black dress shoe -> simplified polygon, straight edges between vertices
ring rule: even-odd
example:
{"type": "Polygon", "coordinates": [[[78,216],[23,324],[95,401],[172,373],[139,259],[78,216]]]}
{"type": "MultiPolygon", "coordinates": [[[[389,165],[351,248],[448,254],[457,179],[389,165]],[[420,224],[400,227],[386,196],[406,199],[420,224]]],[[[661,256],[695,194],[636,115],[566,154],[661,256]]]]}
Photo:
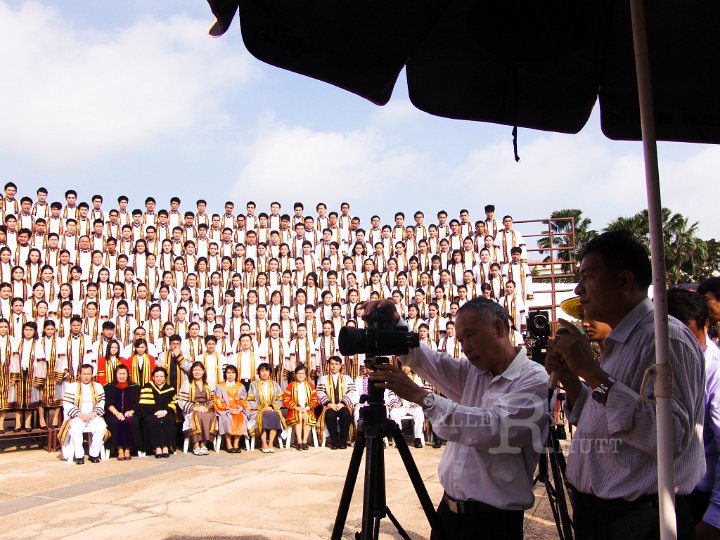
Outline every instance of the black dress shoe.
{"type": "Polygon", "coordinates": [[[100,463],[101,459],[99,456],[94,456],[96,457],[90,456],[89,459],[90,462],[93,463],[100,463]]]}
{"type": "Polygon", "coordinates": [[[347,449],[347,444],[345,443],[343,443],[339,445],[339,448],[342,449],[347,449]]]}
{"type": "Polygon", "coordinates": [[[7,432],[3,429],[0,429],[0,435],[2,435],[6,433],[7,432]]]}
{"type": "Polygon", "coordinates": [[[170,454],[168,453],[162,453],[161,456],[163,458],[169,458],[170,454]]]}
{"type": "Polygon", "coordinates": [[[26,433],[27,431],[28,433],[33,431],[33,428],[31,427],[26,427],[25,429],[26,433]]]}
{"type": "Polygon", "coordinates": [[[17,433],[22,431],[22,428],[18,427],[17,427],[13,429],[13,432],[17,433]]]}
{"type": "Polygon", "coordinates": [[[77,465],[81,465],[84,464],[84,458],[74,458],[74,460],[77,465]]]}
{"type": "Polygon", "coordinates": [[[439,440],[435,440],[437,441],[434,441],[432,447],[436,449],[437,449],[441,448],[442,444],[443,443],[439,440]]]}
{"type": "Polygon", "coordinates": [[[161,453],[156,453],[155,456],[156,459],[161,459],[163,456],[163,454],[161,453]]]}
{"type": "Polygon", "coordinates": [[[415,438],[414,441],[414,447],[417,448],[421,448],[423,447],[421,439],[417,438],[415,438]]]}
{"type": "Polygon", "coordinates": [[[308,449],[308,444],[304,443],[302,445],[302,449],[304,450],[308,450],[309,448],[308,449]]]}

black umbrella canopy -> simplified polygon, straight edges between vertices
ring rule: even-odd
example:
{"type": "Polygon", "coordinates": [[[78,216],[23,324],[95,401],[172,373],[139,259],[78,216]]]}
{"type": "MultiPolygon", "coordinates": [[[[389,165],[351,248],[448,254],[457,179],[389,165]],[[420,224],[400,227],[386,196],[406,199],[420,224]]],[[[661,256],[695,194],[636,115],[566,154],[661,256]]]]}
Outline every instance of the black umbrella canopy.
{"type": "MultiPolygon", "coordinates": [[[[603,131],[610,139],[641,139],[629,5],[623,0],[209,0],[218,21],[213,33],[219,35],[228,28],[239,3],[242,37],[249,51],[261,61],[333,84],[381,105],[388,103],[400,72],[406,67],[410,99],[417,108],[438,116],[511,125],[549,131],[576,133],[584,126],[599,95],[603,131]]],[[[720,143],[720,3],[707,0],[665,0],[647,4],[647,25],[658,139],[666,140],[720,143]]]]}

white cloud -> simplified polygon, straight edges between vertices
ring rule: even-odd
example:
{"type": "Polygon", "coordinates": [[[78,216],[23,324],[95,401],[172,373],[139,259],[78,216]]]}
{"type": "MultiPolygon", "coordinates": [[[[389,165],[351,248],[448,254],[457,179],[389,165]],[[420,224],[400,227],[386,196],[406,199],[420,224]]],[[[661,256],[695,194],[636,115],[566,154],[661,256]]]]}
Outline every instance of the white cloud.
{"type": "MultiPolygon", "coordinates": [[[[271,114],[261,116],[252,143],[238,150],[244,161],[231,194],[239,201],[254,196],[262,206],[277,198],[286,202],[301,200],[311,206],[321,200],[336,206],[342,200],[350,201],[356,214],[366,220],[372,213],[379,213],[387,223],[397,209],[411,212],[419,208],[431,216],[442,207],[455,214],[462,206],[470,209],[472,218],[481,218],[483,206],[488,203],[496,204],[498,214],[510,213],[521,219],[546,218],[552,211],[563,208],[581,208],[598,230],[619,216],[629,216],[646,207],[647,202],[641,144],[637,143],[615,143],[605,140],[599,133],[578,135],[540,134],[520,145],[521,162],[513,161],[511,148],[506,140],[492,142],[472,150],[459,162],[448,162],[442,154],[430,151],[422,152],[409,144],[413,138],[390,132],[392,126],[383,127],[372,117],[364,128],[350,131],[314,131],[302,126],[286,126],[271,114]]],[[[714,172],[720,168],[720,149],[715,147],[684,146],[680,156],[660,161],[663,205],[701,222],[700,236],[720,236],[720,217],[709,194],[714,193],[714,172]]],[[[524,232],[539,232],[537,225],[520,229],[524,232]]]]}
{"type": "MultiPolygon", "coordinates": [[[[100,177],[108,182],[107,190],[121,188],[138,201],[150,193],[164,200],[178,193],[188,200],[201,195],[216,201],[256,199],[263,209],[273,198],[288,203],[298,198],[310,206],[321,199],[334,206],[347,199],[364,222],[375,212],[390,222],[394,211],[424,209],[429,218],[441,207],[455,214],[462,206],[470,209],[472,218],[481,217],[484,204],[493,202],[500,212],[526,219],[547,217],[556,208],[581,207],[598,228],[620,215],[630,215],[647,206],[641,144],[610,142],[600,134],[596,112],[587,129],[575,136],[520,131],[520,164],[514,163],[507,129],[437,119],[416,110],[398,88],[388,106],[357,115],[357,125],[347,130],[347,118],[327,118],[339,109],[319,106],[314,84],[293,86],[295,78],[264,77],[268,90],[241,92],[265,70],[245,52],[236,33],[214,41],[205,35],[210,13],[163,18],[157,15],[114,27],[73,22],[69,13],[33,2],[16,2],[12,8],[0,0],[0,155],[10,158],[5,172],[31,192],[29,182],[44,182],[51,188],[92,186],[100,177]],[[310,120],[294,124],[259,111],[266,109],[286,110],[291,99],[310,120]],[[257,114],[256,126],[243,124],[257,114]]],[[[720,214],[715,210],[716,174],[720,167],[720,147],[701,145],[677,145],[669,152],[660,151],[663,205],[701,222],[701,235],[720,237],[720,214]]]]}
{"type": "Polygon", "coordinates": [[[23,3],[17,11],[0,1],[0,65],[4,66],[0,90],[0,116],[3,126],[0,136],[0,145],[13,153],[42,162],[47,167],[76,167],[146,147],[163,139],[202,128],[204,124],[222,124],[228,121],[222,110],[221,96],[228,87],[236,87],[258,76],[259,71],[251,64],[249,55],[232,43],[207,37],[205,30],[208,21],[180,15],[164,20],[145,18],[128,27],[105,33],[78,28],[64,18],[61,10],[34,3],[23,3]]]}
{"type": "Polygon", "coordinates": [[[380,127],[401,125],[413,120],[422,119],[425,114],[419,110],[407,99],[397,98],[399,99],[393,99],[386,105],[378,108],[373,114],[371,119],[371,123],[380,127]]]}
{"type": "MultiPolygon", "coordinates": [[[[592,218],[594,227],[600,228],[619,216],[629,216],[648,206],[641,143],[615,143],[603,139],[600,134],[571,136],[555,134],[543,134],[519,146],[521,161],[515,164],[508,144],[504,141],[487,145],[470,153],[465,161],[457,165],[450,174],[453,184],[466,186],[467,197],[476,202],[477,215],[485,203],[495,203],[499,213],[511,213],[524,219],[547,217],[554,210],[565,208],[581,208],[585,215],[592,218]]],[[[720,236],[720,216],[710,195],[715,193],[716,172],[720,166],[720,147],[686,145],[681,157],[663,160],[661,152],[660,168],[662,205],[701,222],[701,237],[720,236]]]]}
{"type": "Polygon", "coordinates": [[[261,121],[253,142],[242,150],[245,163],[232,190],[233,196],[241,199],[249,194],[267,202],[280,197],[286,201],[299,200],[310,203],[322,200],[332,204],[346,198],[369,208],[387,203],[395,191],[402,197],[402,190],[393,189],[401,180],[419,175],[426,158],[416,150],[393,141],[389,141],[381,131],[367,128],[345,132],[335,131],[315,131],[299,126],[287,126],[266,115],[261,121]]]}

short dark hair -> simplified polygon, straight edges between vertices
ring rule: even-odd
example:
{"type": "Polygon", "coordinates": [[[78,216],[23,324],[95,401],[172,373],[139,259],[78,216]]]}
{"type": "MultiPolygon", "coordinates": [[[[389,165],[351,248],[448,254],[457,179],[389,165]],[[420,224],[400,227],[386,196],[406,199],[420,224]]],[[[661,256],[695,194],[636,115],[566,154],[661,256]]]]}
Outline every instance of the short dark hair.
{"type": "Polygon", "coordinates": [[[707,305],[701,294],[686,289],[676,288],[671,288],[667,294],[668,314],[674,317],[689,327],[690,321],[695,321],[699,330],[706,326],[708,319],[708,312],[707,305]]]}
{"type": "Polygon", "coordinates": [[[334,356],[329,357],[327,361],[328,366],[330,363],[331,362],[337,362],[341,364],[343,363],[343,361],[341,357],[336,355],[332,355],[334,356]]]}
{"type": "Polygon", "coordinates": [[[720,300],[720,277],[713,277],[705,280],[698,286],[697,291],[701,296],[708,292],[712,293],[716,299],[720,300]]]}
{"type": "Polygon", "coordinates": [[[258,375],[259,374],[261,370],[266,370],[272,373],[272,369],[269,363],[265,362],[258,364],[256,371],[258,375]]]}
{"type": "Polygon", "coordinates": [[[167,377],[168,376],[168,372],[166,368],[162,366],[156,366],[152,371],[152,373],[153,377],[156,373],[161,372],[167,377]]]}
{"type": "Polygon", "coordinates": [[[227,377],[227,372],[230,371],[234,372],[237,378],[238,372],[237,368],[233,365],[231,364],[227,364],[223,369],[223,374],[226,379],[227,377]]]}
{"type": "Polygon", "coordinates": [[[642,244],[633,238],[632,234],[628,230],[607,231],[588,242],[582,252],[581,259],[592,253],[597,253],[602,259],[605,265],[618,273],[627,270],[631,272],[639,288],[647,290],[652,281],[652,272],[648,252],[642,244]]]}

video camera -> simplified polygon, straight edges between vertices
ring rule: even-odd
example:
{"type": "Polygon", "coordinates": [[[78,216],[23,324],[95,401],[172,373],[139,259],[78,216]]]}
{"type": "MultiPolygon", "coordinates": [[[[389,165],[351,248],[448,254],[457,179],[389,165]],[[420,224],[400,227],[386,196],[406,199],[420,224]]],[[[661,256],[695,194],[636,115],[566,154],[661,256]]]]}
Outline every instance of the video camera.
{"type": "MultiPolygon", "coordinates": [[[[340,331],[338,341],[340,351],[343,355],[366,354],[365,367],[370,370],[374,370],[376,365],[389,364],[389,355],[400,355],[407,354],[410,348],[419,347],[419,336],[413,332],[409,332],[406,326],[401,324],[393,325],[393,312],[389,309],[375,309],[365,319],[369,328],[363,329],[344,326],[340,331]]],[[[361,418],[367,421],[379,421],[385,413],[383,405],[384,391],[371,383],[368,387],[368,395],[360,397],[361,402],[377,406],[364,408],[360,410],[361,418]]]]}
{"type": "Polygon", "coordinates": [[[551,333],[551,328],[549,315],[548,311],[538,310],[530,310],[527,319],[527,326],[528,332],[533,341],[530,355],[533,360],[544,365],[544,362],[551,333]]]}
{"type": "Polygon", "coordinates": [[[407,354],[410,348],[419,347],[419,337],[416,333],[408,331],[407,327],[401,324],[393,325],[392,316],[392,311],[385,309],[377,309],[369,314],[366,320],[368,327],[363,329],[344,326],[340,331],[338,340],[340,351],[343,355],[366,354],[365,366],[372,370],[377,363],[387,363],[388,359],[383,356],[407,354]]]}

